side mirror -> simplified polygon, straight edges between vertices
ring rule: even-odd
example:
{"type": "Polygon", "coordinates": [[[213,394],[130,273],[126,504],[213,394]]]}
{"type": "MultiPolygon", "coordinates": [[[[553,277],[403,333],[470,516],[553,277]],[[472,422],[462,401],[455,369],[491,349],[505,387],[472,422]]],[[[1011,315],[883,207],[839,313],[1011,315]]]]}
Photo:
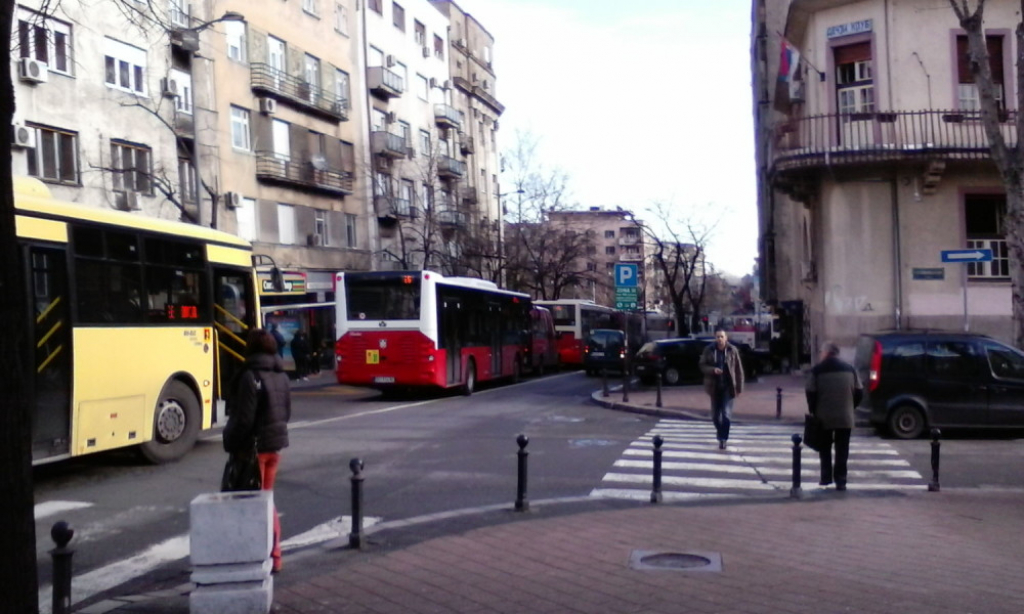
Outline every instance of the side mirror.
{"type": "Polygon", "coordinates": [[[278,267],[274,266],[271,272],[271,279],[274,292],[279,293],[284,292],[285,288],[284,280],[282,272],[278,267]]]}

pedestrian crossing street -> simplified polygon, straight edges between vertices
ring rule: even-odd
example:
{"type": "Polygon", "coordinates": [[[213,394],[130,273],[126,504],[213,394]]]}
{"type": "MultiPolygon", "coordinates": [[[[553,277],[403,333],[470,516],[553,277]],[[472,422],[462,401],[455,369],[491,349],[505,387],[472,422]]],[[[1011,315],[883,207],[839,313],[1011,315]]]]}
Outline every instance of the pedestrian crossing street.
{"type": "MultiPolygon", "coordinates": [[[[719,450],[714,426],[709,422],[686,421],[665,419],[629,446],[603,479],[601,485],[590,493],[590,497],[649,500],[653,484],[653,437],[662,436],[662,496],[664,501],[674,501],[713,498],[727,498],[789,492],[792,486],[793,433],[802,433],[802,427],[794,425],[756,424],[732,424],[727,450],[719,450]]],[[[893,490],[926,488],[927,482],[889,443],[882,440],[854,435],[851,439],[848,478],[848,490],[893,490]]],[[[820,465],[817,452],[803,446],[801,479],[803,490],[818,489],[820,465]]]]}

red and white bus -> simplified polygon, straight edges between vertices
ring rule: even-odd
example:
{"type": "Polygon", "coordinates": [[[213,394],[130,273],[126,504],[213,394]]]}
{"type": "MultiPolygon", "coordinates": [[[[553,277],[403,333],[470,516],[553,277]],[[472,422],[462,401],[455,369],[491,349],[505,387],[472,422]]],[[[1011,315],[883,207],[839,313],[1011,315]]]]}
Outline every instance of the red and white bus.
{"type": "Polygon", "coordinates": [[[467,394],[472,394],[477,383],[503,377],[518,379],[521,371],[523,332],[529,328],[531,301],[528,295],[499,289],[495,284],[484,280],[458,277],[445,277],[432,271],[382,271],[370,272],[336,273],[337,382],[344,384],[385,388],[400,386],[449,388],[460,387],[467,394]]]}
{"type": "Polygon", "coordinates": [[[536,300],[534,304],[546,307],[551,311],[557,335],[558,354],[560,363],[565,366],[582,366],[585,341],[591,330],[606,328],[619,328],[615,315],[618,311],[613,308],[597,304],[592,301],[575,299],[562,299],[558,300],[536,300]]]}

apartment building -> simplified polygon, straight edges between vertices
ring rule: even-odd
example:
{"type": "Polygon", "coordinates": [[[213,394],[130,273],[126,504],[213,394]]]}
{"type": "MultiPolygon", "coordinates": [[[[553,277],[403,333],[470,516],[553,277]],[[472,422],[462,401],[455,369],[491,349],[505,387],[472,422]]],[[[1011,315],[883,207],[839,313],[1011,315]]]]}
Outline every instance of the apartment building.
{"type": "MultiPolygon", "coordinates": [[[[849,352],[861,332],[890,328],[931,327],[982,332],[1008,340],[1012,336],[1009,265],[1002,220],[1006,205],[1005,192],[990,158],[987,140],[979,119],[978,90],[969,71],[965,34],[947,3],[910,0],[754,0],[752,56],[759,193],[761,289],[764,297],[782,317],[794,361],[809,362],[821,341],[832,339],[849,352]],[[941,262],[943,250],[991,248],[994,261],[970,264],[941,262]]],[[[1018,52],[1012,33],[1020,18],[1017,4],[1005,0],[986,4],[985,22],[992,67],[1004,111],[1003,134],[1015,144],[1016,95],[1013,62],[1018,52]]]]}

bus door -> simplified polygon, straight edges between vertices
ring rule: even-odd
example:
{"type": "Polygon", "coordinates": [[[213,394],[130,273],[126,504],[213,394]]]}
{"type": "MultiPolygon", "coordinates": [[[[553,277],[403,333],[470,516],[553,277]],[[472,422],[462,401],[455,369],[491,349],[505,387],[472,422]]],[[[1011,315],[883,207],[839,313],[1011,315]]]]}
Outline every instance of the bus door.
{"type": "Polygon", "coordinates": [[[223,268],[214,268],[214,324],[217,337],[218,384],[219,398],[226,400],[232,392],[231,385],[235,376],[244,365],[246,340],[249,330],[255,325],[256,319],[255,301],[252,295],[252,272],[237,269],[223,268]]]}
{"type": "Polygon", "coordinates": [[[502,348],[503,334],[507,327],[511,326],[511,314],[504,314],[509,319],[503,319],[502,309],[499,302],[488,301],[487,306],[487,322],[485,326],[487,333],[488,344],[491,356],[490,373],[493,378],[502,374],[502,348]]]}
{"type": "Polygon", "coordinates": [[[69,307],[66,251],[64,247],[31,246],[26,248],[28,295],[32,308],[30,327],[32,332],[33,352],[34,356],[32,384],[35,404],[32,415],[32,448],[33,460],[70,453],[72,355],[71,348],[72,331],[69,319],[69,307]]]}
{"type": "Polygon", "coordinates": [[[446,352],[446,372],[448,385],[459,385],[462,381],[462,369],[461,359],[466,323],[462,321],[462,303],[460,299],[454,296],[442,294],[440,298],[442,312],[440,322],[440,339],[446,352]]]}

